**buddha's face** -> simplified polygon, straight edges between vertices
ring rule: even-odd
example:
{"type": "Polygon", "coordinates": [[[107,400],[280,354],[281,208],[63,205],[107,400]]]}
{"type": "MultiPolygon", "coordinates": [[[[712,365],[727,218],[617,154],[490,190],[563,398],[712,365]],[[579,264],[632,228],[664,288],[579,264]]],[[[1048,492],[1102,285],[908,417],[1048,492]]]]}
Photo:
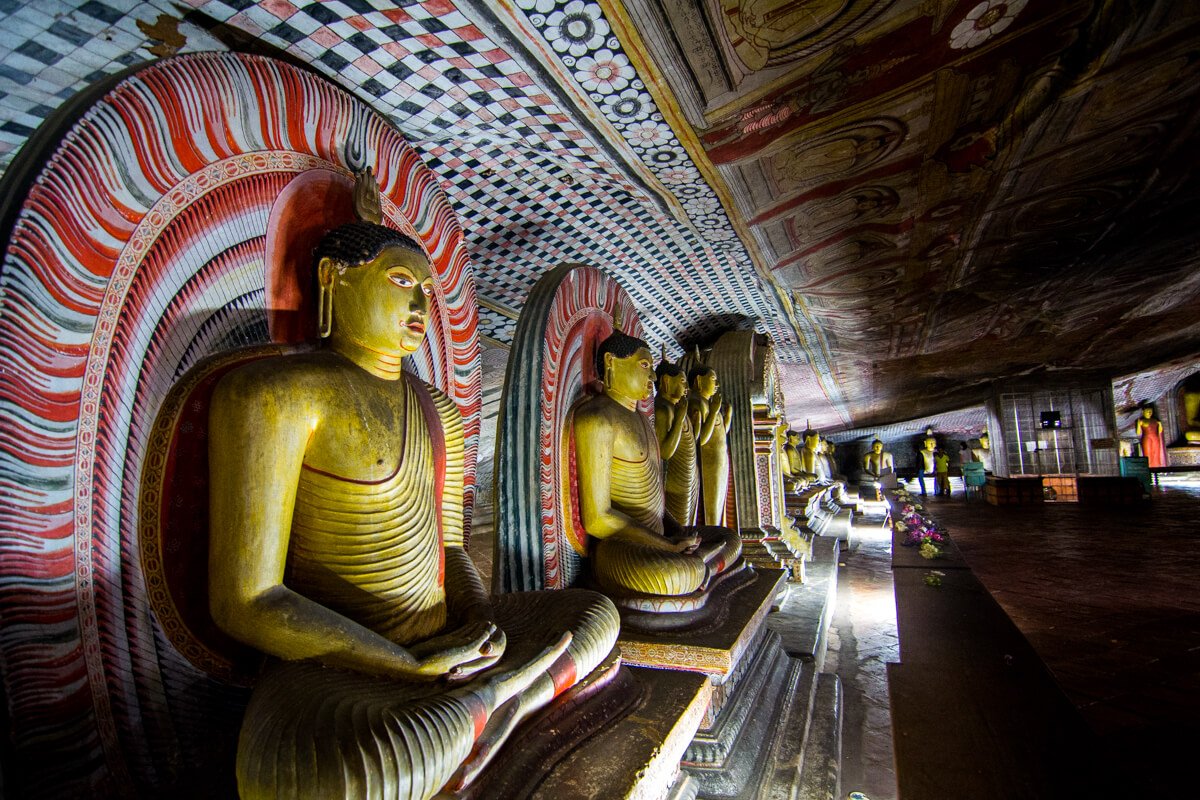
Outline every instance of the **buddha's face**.
{"type": "Polygon", "coordinates": [[[877,455],[882,454],[883,450],[883,443],[879,441],[872,442],[872,452],[877,455]]]}
{"type": "Polygon", "coordinates": [[[790,445],[795,446],[799,446],[801,443],[801,437],[799,433],[795,431],[789,431],[787,434],[787,441],[790,445]]]}
{"type": "Polygon", "coordinates": [[[819,435],[814,433],[805,437],[805,447],[815,451],[819,449],[819,435]]]}
{"type": "Polygon", "coordinates": [[[712,370],[707,370],[695,377],[694,384],[697,394],[706,399],[712,397],[718,389],[719,385],[716,373],[712,370]]]}
{"type": "Polygon", "coordinates": [[[377,257],[362,265],[343,269],[321,263],[322,281],[331,280],[333,291],[333,314],[335,335],[344,337],[379,353],[407,355],[417,351],[425,337],[428,316],[433,290],[433,280],[430,265],[424,256],[404,247],[388,246],[377,257]]]}
{"type": "Polygon", "coordinates": [[[1148,407],[1142,409],[1142,418],[1147,420],[1152,419],[1153,415],[1153,409],[1148,407]]]}
{"type": "Polygon", "coordinates": [[[980,444],[982,449],[989,449],[989,436],[985,431],[979,438],[980,444]]]}
{"type": "Polygon", "coordinates": [[[658,381],[657,387],[659,396],[673,404],[680,402],[688,394],[688,389],[686,377],[682,372],[678,374],[664,374],[658,381]]]}
{"type": "Polygon", "coordinates": [[[653,358],[648,349],[641,347],[628,357],[619,358],[611,353],[605,353],[606,379],[605,389],[641,402],[654,394],[655,378],[653,367],[653,358]]]}
{"type": "Polygon", "coordinates": [[[936,439],[929,437],[924,440],[923,446],[925,450],[934,450],[936,447],[936,439]]]}

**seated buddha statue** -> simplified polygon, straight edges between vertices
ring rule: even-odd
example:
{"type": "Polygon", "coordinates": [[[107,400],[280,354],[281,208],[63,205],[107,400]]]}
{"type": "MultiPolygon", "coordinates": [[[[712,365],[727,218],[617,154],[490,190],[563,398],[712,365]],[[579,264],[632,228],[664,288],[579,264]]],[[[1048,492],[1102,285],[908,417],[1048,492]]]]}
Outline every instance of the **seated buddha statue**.
{"type": "Polygon", "coordinates": [[[1195,385],[1189,386],[1185,385],[1183,393],[1184,417],[1185,421],[1183,437],[1190,445],[1200,445],[1200,382],[1192,381],[1195,385]]]}
{"type": "Polygon", "coordinates": [[[803,445],[799,453],[802,473],[811,477],[811,482],[822,483],[828,482],[829,476],[825,474],[825,466],[821,455],[820,434],[807,427],[803,434],[803,445]]]}
{"type": "Polygon", "coordinates": [[[662,463],[666,513],[682,527],[692,527],[695,523],[700,491],[699,466],[696,439],[688,413],[687,397],[688,389],[687,377],[682,365],[666,361],[665,354],[656,369],[657,392],[655,398],[655,426],[662,463]]]}
{"type": "Polygon", "coordinates": [[[882,481],[885,475],[894,470],[894,459],[892,454],[884,451],[884,443],[876,438],[871,445],[871,451],[864,456],[863,465],[863,470],[868,479],[877,483],[882,481]]]}
{"type": "Polygon", "coordinates": [[[793,483],[795,490],[802,490],[815,480],[815,475],[805,470],[802,454],[803,444],[800,432],[790,429],[786,432],[786,443],[783,448],[783,460],[786,465],[786,471],[793,483]]]}
{"type": "Polygon", "coordinates": [[[613,649],[620,623],[613,603],[599,593],[577,590],[488,596],[463,545],[463,423],[454,401],[401,369],[402,359],[422,345],[434,287],[431,266],[417,241],[379,224],[357,221],[332,230],[317,246],[320,331],[326,345],[314,352],[269,357],[234,369],[219,381],[210,410],[210,609],[223,631],[269,656],[244,716],[235,768],[241,798],[424,798],[468,784],[519,722],[594,670],[613,649]]]}
{"type": "Polygon", "coordinates": [[[688,410],[692,426],[696,433],[700,462],[702,515],[704,525],[719,526],[724,519],[730,471],[728,444],[728,433],[732,423],[732,409],[730,403],[721,397],[717,373],[711,367],[700,365],[692,368],[688,376],[691,387],[688,410]]]}
{"type": "Polygon", "coordinates": [[[603,378],[603,392],[580,402],[573,411],[580,517],[588,536],[596,540],[590,554],[593,578],[603,590],[620,598],[635,595],[676,596],[705,591],[713,577],[729,569],[740,558],[741,540],[733,531],[712,527],[684,529],[670,516],[665,516],[664,491],[658,440],[646,417],[636,408],[654,392],[653,358],[646,343],[617,331],[603,341],[596,352],[596,369],[603,378]]]}

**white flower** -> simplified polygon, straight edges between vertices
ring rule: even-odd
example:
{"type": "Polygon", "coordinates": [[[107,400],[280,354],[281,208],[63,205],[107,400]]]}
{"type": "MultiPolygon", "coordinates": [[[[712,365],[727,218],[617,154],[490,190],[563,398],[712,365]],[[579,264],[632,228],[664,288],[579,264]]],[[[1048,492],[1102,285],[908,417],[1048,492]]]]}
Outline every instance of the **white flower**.
{"type": "Polygon", "coordinates": [[[575,76],[586,91],[607,94],[619,91],[627,87],[636,74],[627,57],[623,54],[606,49],[602,49],[591,55],[579,59],[575,76]]]}
{"type": "Polygon", "coordinates": [[[659,180],[666,184],[675,185],[686,184],[696,182],[700,180],[700,174],[696,168],[689,166],[673,166],[662,170],[657,173],[659,180]]]}
{"type": "Polygon", "coordinates": [[[572,0],[564,8],[549,15],[543,34],[557,52],[568,52],[573,56],[577,57],[602,46],[610,29],[608,23],[602,16],[598,6],[585,4],[582,0],[572,0]]]}
{"type": "Polygon", "coordinates": [[[644,120],[624,127],[624,136],[631,145],[637,148],[646,148],[664,145],[672,141],[673,133],[670,128],[663,124],[649,120],[644,120]]]}
{"type": "Polygon", "coordinates": [[[1008,28],[1026,4],[1028,0],[985,0],[976,6],[967,14],[966,18],[953,29],[950,36],[950,46],[954,49],[968,49],[979,45],[1008,28]]]}
{"type": "Polygon", "coordinates": [[[699,216],[713,213],[718,209],[719,205],[717,200],[713,195],[688,198],[682,201],[682,205],[689,216],[699,216]]]}
{"type": "Polygon", "coordinates": [[[606,96],[602,102],[602,109],[606,116],[615,117],[623,121],[635,121],[648,117],[653,109],[652,102],[648,95],[633,88],[626,88],[618,94],[606,96]]]}

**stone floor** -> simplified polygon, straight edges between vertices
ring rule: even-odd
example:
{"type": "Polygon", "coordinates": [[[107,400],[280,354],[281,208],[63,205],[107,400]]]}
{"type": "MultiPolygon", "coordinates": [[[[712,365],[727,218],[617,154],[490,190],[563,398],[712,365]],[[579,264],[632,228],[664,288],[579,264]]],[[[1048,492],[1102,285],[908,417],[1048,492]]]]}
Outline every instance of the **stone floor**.
{"type": "Polygon", "coordinates": [[[896,615],[891,566],[891,533],[882,527],[883,516],[855,518],[854,544],[842,554],[835,614],[830,628],[824,671],[837,673],[841,680],[844,694],[841,786],[843,797],[856,790],[872,800],[894,800],[897,795],[893,756],[886,663],[899,660],[896,615]]]}
{"type": "Polygon", "coordinates": [[[1200,744],[1200,484],[1158,488],[1145,508],[1106,508],[1064,503],[997,508],[980,501],[965,502],[960,491],[949,499],[929,497],[927,507],[934,518],[945,525],[972,569],[1033,646],[1100,739],[1109,761],[1122,766],[1145,792],[1140,796],[1199,796],[1193,759],[1200,744]]]}

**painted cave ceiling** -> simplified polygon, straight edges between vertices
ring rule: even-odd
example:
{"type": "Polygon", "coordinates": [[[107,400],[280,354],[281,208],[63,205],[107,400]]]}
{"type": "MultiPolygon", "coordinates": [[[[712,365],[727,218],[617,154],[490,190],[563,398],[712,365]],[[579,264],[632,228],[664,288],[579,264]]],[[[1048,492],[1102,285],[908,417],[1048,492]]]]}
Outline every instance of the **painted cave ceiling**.
{"type": "Polygon", "coordinates": [[[524,298],[540,273],[566,260],[608,268],[631,291],[653,344],[667,342],[673,354],[728,327],[752,326],[775,339],[790,416],[823,427],[872,426],[977,404],[994,378],[1071,367],[1128,373],[1200,352],[1200,182],[1196,128],[1200,114],[1200,4],[1162,1],[892,0],[426,0],[118,2],[114,0],[49,0],[0,6],[0,163],[7,169],[35,129],[86,86],[130,67],[181,52],[240,48],[286,58],[334,80],[395,122],[436,173],[462,221],[476,271],[485,340],[508,343],[524,298]]]}

